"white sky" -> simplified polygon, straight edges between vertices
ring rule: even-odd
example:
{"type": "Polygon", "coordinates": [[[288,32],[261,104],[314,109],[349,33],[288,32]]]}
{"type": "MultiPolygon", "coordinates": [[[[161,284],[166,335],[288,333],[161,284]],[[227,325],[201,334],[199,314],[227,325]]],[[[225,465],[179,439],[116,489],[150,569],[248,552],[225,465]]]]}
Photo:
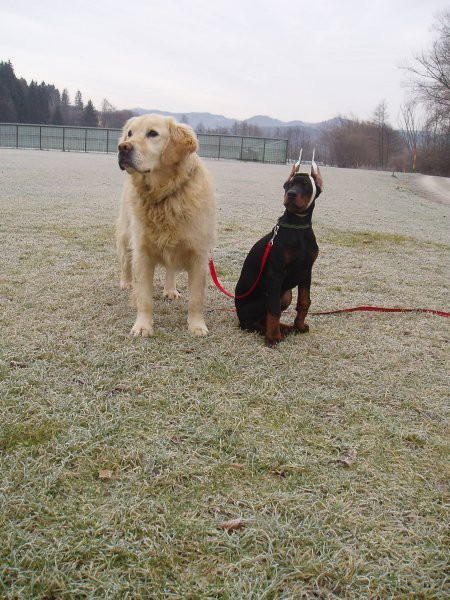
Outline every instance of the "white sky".
{"type": "Polygon", "coordinates": [[[211,112],[242,120],[261,113],[282,120],[322,121],[340,114],[368,118],[381,100],[386,99],[392,123],[396,125],[399,105],[404,101],[405,91],[402,85],[406,75],[399,67],[428,46],[433,38],[431,28],[436,12],[450,7],[450,0],[320,0],[307,2],[303,0],[116,0],[13,0],[0,0],[0,60],[11,60],[17,76],[53,84],[61,90],[67,86],[72,100],[77,89],[81,90],[85,103],[90,97],[98,109],[104,96],[117,108],[141,107],[179,112],[211,112]]]}

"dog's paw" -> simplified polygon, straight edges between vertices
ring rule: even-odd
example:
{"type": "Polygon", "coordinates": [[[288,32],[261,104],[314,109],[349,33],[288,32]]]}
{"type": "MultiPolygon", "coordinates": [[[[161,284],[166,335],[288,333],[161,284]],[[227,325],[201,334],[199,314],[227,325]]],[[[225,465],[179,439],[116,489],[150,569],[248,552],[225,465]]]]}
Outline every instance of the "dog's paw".
{"type": "Polygon", "coordinates": [[[206,336],[208,333],[208,329],[204,321],[196,321],[188,323],[188,328],[189,332],[197,336],[206,336]]]}
{"type": "Polygon", "coordinates": [[[301,333],[305,333],[309,332],[309,325],[305,323],[301,323],[303,324],[294,324],[294,328],[296,332],[301,333]]]}
{"type": "Polygon", "coordinates": [[[163,294],[163,298],[169,300],[174,300],[179,299],[181,295],[176,288],[174,289],[165,289],[164,287],[163,294]]]}
{"type": "Polygon", "coordinates": [[[293,333],[295,330],[293,326],[282,323],[280,323],[280,328],[281,334],[283,338],[293,333]]]}
{"type": "Polygon", "coordinates": [[[284,339],[283,337],[277,338],[270,338],[270,339],[266,337],[265,342],[267,347],[270,348],[274,348],[284,339]]]}
{"type": "Polygon", "coordinates": [[[154,335],[153,327],[151,322],[138,318],[130,332],[130,335],[136,337],[140,336],[145,337],[150,337],[154,335]]]}
{"type": "Polygon", "coordinates": [[[132,287],[132,283],[129,281],[121,280],[120,283],[120,289],[123,290],[130,290],[132,287]]]}

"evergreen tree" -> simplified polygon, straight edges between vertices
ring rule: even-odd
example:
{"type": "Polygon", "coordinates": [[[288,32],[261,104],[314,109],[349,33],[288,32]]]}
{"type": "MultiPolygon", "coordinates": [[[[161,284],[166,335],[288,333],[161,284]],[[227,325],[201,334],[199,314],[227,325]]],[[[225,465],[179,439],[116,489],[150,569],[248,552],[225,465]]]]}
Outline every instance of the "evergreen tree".
{"type": "Polygon", "coordinates": [[[82,99],[82,95],[80,91],[78,89],[75,95],[75,100],[74,104],[77,109],[79,110],[83,110],[84,108],[83,100],[82,99]]]}
{"type": "Polygon", "coordinates": [[[98,121],[97,114],[95,110],[94,106],[91,100],[89,100],[84,109],[83,114],[83,125],[90,127],[98,127],[98,121]]]}
{"type": "Polygon", "coordinates": [[[55,108],[51,119],[51,123],[55,125],[62,125],[64,124],[64,120],[61,108],[62,107],[58,104],[55,108]]]}
{"type": "Polygon", "coordinates": [[[68,106],[70,103],[69,93],[67,89],[68,88],[65,88],[62,93],[61,98],[61,102],[64,106],[68,106]]]}
{"type": "Polygon", "coordinates": [[[12,64],[9,60],[8,62],[0,62],[0,121],[11,122],[21,121],[26,114],[26,106],[24,90],[20,81],[16,78],[12,64]]]}
{"type": "Polygon", "coordinates": [[[39,123],[40,117],[38,107],[39,103],[38,94],[38,86],[36,82],[32,80],[29,85],[28,89],[27,100],[28,111],[27,118],[27,123],[39,123]]]}
{"type": "Polygon", "coordinates": [[[44,82],[38,85],[33,79],[28,88],[27,100],[28,112],[26,120],[30,123],[39,124],[47,124],[50,120],[49,97],[47,86],[44,82]]]}

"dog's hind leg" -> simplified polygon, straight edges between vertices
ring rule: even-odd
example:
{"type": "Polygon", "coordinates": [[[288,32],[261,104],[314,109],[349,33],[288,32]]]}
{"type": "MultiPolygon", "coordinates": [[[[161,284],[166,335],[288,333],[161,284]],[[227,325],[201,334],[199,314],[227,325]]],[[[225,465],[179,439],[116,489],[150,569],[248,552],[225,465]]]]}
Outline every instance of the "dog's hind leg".
{"type": "Polygon", "coordinates": [[[163,297],[170,300],[174,300],[180,297],[180,294],[176,288],[176,271],[170,267],[166,267],[166,272],[165,283],[163,293],[163,297]]]}

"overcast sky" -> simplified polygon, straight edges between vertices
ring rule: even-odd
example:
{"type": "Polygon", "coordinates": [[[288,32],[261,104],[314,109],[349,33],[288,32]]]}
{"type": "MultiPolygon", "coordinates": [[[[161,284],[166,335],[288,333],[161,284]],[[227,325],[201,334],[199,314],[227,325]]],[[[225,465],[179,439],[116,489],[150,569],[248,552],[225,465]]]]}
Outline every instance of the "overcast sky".
{"type": "Polygon", "coordinates": [[[0,5],[0,60],[11,60],[17,76],[52,83],[61,90],[67,86],[72,100],[78,88],[86,102],[90,97],[98,109],[105,97],[117,108],[141,107],[179,112],[210,112],[241,120],[261,114],[284,120],[321,121],[340,114],[368,118],[381,100],[386,99],[392,124],[396,125],[399,105],[404,101],[405,89],[401,86],[406,74],[398,67],[411,60],[413,55],[428,47],[433,37],[431,28],[436,12],[450,7],[450,0],[310,0],[135,0],[131,2],[111,0],[14,0],[0,5]]]}

